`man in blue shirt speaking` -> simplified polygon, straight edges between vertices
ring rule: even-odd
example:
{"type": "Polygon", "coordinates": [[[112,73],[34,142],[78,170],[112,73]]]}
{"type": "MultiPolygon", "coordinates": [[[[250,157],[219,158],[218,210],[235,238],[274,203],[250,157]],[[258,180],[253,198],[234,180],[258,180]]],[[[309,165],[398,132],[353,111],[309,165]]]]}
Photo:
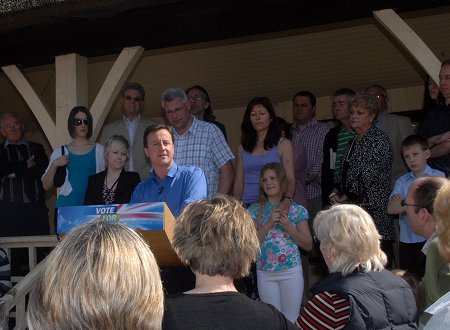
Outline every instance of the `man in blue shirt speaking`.
{"type": "Polygon", "coordinates": [[[207,197],[207,185],[204,173],[200,168],[193,166],[179,166],[174,161],[174,137],[170,127],[166,125],[156,124],[147,127],[144,133],[144,152],[151,162],[153,169],[147,179],[139,184],[135,189],[131,198],[131,203],[152,202],[165,202],[175,217],[179,215],[186,205],[203,198],[207,197]]]}

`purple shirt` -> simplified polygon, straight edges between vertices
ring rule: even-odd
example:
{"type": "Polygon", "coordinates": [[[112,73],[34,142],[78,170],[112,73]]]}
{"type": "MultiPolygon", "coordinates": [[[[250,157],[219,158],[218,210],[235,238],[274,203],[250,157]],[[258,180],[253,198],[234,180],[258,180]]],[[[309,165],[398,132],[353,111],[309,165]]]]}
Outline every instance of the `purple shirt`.
{"type": "Polygon", "coordinates": [[[321,196],[321,188],[320,179],[323,156],[323,147],[324,139],[329,130],[329,126],[325,123],[318,122],[316,119],[313,119],[301,129],[297,128],[296,124],[293,124],[291,128],[292,141],[293,145],[301,144],[305,147],[307,158],[307,175],[311,174],[318,175],[317,179],[307,185],[307,191],[308,199],[312,199],[321,196]]]}
{"type": "Polygon", "coordinates": [[[259,178],[261,170],[263,166],[269,163],[281,163],[281,158],[279,154],[278,146],[274,146],[263,155],[256,156],[246,151],[242,151],[243,171],[243,178],[244,184],[243,188],[242,203],[254,203],[258,201],[259,197],[259,178]]]}

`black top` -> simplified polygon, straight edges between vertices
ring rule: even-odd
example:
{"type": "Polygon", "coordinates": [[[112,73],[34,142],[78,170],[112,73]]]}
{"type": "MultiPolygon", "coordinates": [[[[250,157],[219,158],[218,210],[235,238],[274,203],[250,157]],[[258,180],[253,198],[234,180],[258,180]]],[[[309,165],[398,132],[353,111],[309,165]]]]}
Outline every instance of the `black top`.
{"type": "Polygon", "coordinates": [[[41,180],[42,175],[43,175],[48,164],[48,158],[42,145],[34,142],[24,140],[23,144],[15,145],[9,144],[5,149],[5,143],[0,143],[0,178],[1,182],[0,191],[0,202],[5,203],[44,203],[44,192],[41,180]],[[34,155],[35,165],[28,169],[27,160],[34,155]],[[15,178],[8,178],[7,176],[13,173],[15,174],[15,178]]]}
{"type": "MultiPolygon", "coordinates": [[[[420,127],[420,134],[427,138],[444,133],[450,131],[450,105],[443,105],[439,107],[430,111],[424,121],[420,127]]],[[[431,167],[443,171],[448,177],[450,174],[450,153],[440,157],[432,158],[428,159],[428,163],[431,167]]]]}
{"type": "Polygon", "coordinates": [[[270,330],[277,329],[298,329],[295,325],[286,319],[281,312],[271,305],[258,301],[253,300],[242,294],[237,292],[218,292],[220,293],[197,294],[188,294],[168,295],[165,300],[165,309],[162,329],[236,329],[243,330],[266,329],[270,330]]]}
{"type": "MultiPolygon", "coordinates": [[[[132,194],[135,188],[140,182],[140,177],[138,173],[134,172],[129,172],[122,170],[117,183],[114,199],[112,204],[125,204],[130,202],[132,194]]],[[[84,204],[87,205],[102,205],[106,203],[103,197],[103,187],[107,170],[106,170],[99,173],[89,176],[88,180],[88,184],[86,190],[84,204]]]]}

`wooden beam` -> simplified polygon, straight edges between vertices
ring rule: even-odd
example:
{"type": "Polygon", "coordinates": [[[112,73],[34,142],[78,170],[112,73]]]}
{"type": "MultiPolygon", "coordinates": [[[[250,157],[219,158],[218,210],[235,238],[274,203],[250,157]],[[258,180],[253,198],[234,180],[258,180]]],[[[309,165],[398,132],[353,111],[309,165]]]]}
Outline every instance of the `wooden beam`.
{"type": "Polygon", "coordinates": [[[16,65],[2,66],[2,69],[6,75],[15,86],[30,108],[43,130],[52,147],[54,147],[56,142],[55,127],[55,122],[49,114],[48,108],[33,87],[29,81],[16,65]]]}
{"type": "Polygon", "coordinates": [[[373,12],[374,16],[399,42],[411,55],[424,69],[435,82],[439,82],[439,74],[441,63],[434,53],[429,48],[425,43],[392,9],[384,9],[386,10],[375,11],[373,12]]]}
{"type": "Polygon", "coordinates": [[[103,125],[105,119],[111,108],[114,101],[119,93],[121,88],[132,71],[135,67],[144,50],[144,48],[138,46],[134,47],[124,48],[115,62],[107,76],[90,109],[94,120],[94,128],[92,138],[95,141],[103,125]]]}
{"type": "MultiPolygon", "coordinates": [[[[55,57],[56,99],[56,131],[55,133],[58,145],[68,143],[71,139],[67,129],[67,119],[72,108],[76,106],[84,106],[88,107],[88,85],[87,62],[87,58],[74,53],[70,54],[55,57]]],[[[53,148],[58,147],[52,144],[53,148]]]]}

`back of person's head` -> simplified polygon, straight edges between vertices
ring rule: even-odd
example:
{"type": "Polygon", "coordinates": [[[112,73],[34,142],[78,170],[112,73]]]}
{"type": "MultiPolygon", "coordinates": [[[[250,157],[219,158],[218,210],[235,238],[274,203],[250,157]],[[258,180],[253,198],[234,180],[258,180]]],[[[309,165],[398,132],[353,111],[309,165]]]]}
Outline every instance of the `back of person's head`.
{"type": "Polygon", "coordinates": [[[161,329],[163,310],[163,292],[158,267],[153,254],[144,240],[134,231],[117,223],[101,221],[93,221],[79,227],[70,232],[45,260],[42,272],[35,288],[30,297],[27,319],[29,329],[112,329],[116,330],[137,329],[161,329]]]}
{"type": "Polygon", "coordinates": [[[439,247],[440,253],[443,259],[448,263],[450,263],[450,184],[448,181],[438,192],[435,199],[434,204],[434,215],[437,222],[437,228],[439,236],[439,247]]]}
{"type": "Polygon", "coordinates": [[[449,182],[445,177],[427,176],[416,179],[414,183],[416,188],[413,194],[414,201],[416,213],[422,208],[425,208],[429,214],[434,216],[434,207],[435,199],[439,190],[449,182]]]}
{"type": "Polygon", "coordinates": [[[259,243],[253,221],[249,214],[242,206],[240,202],[229,196],[219,194],[207,199],[198,201],[187,206],[183,211],[176,222],[172,244],[181,261],[190,267],[194,272],[205,275],[230,277],[234,279],[243,277],[249,274],[251,264],[255,261],[259,251],[259,243]]]}
{"type": "Polygon", "coordinates": [[[379,236],[373,220],[369,214],[359,206],[348,204],[336,205],[327,210],[319,212],[314,221],[314,228],[317,237],[321,244],[330,244],[334,254],[335,259],[332,265],[328,265],[330,272],[341,272],[343,276],[347,276],[357,268],[364,272],[375,271],[379,271],[383,269],[387,261],[386,254],[380,249],[379,236]]]}

